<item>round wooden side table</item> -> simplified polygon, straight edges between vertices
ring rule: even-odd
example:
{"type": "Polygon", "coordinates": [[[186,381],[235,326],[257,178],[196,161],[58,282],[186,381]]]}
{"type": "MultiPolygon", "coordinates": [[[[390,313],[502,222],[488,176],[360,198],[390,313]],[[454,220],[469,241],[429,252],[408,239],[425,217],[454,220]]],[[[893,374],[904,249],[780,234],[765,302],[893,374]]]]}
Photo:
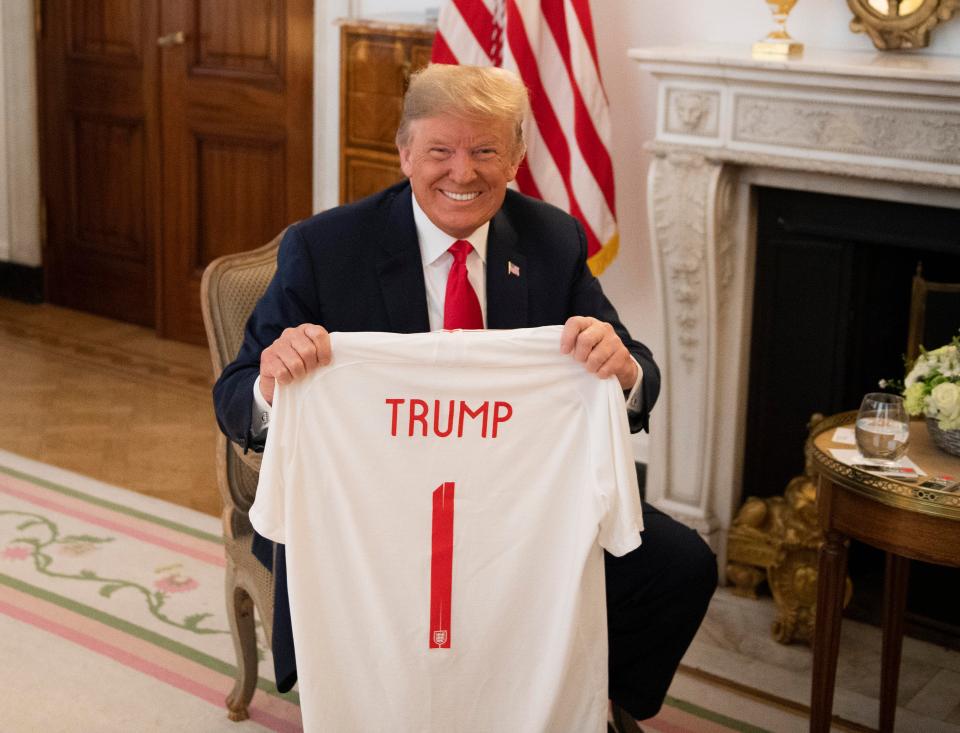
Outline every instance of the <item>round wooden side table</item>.
{"type": "MultiPolygon", "coordinates": [[[[960,493],[923,488],[915,484],[887,479],[846,465],[833,457],[831,449],[853,447],[833,442],[835,427],[853,427],[857,412],[846,412],[824,419],[812,432],[805,449],[817,480],[818,517],[826,539],[819,552],[816,619],[814,633],[810,731],[828,733],[831,720],[849,539],[855,539],[886,551],[885,581],[883,607],[879,731],[893,731],[910,558],[960,568],[960,493]]],[[[930,475],[950,475],[960,478],[960,460],[934,447],[929,438],[924,421],[911,421],[908,457],[930,475]]]]}

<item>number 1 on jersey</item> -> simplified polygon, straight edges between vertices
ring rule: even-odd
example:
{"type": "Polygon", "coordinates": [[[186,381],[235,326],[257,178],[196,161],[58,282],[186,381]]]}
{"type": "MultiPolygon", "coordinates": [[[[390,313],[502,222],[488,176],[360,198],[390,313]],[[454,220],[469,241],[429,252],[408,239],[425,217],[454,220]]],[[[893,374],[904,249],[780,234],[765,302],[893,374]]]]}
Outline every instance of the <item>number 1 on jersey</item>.
{"type": "Polygon", "coordinates": [[[431,591],[429,649],[450,648],[450,613],[452,590],[452,568],[455,482],[444,482],[432,494],[433,503],[431,559],[431,591]]]}

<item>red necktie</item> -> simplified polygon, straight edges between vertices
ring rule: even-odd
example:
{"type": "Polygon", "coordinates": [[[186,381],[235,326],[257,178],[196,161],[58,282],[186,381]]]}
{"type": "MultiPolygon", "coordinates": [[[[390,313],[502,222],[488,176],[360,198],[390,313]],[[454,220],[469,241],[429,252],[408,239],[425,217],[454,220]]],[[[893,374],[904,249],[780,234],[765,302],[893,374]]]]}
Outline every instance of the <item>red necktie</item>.
{"type": "Polygon", "coordinates": [[[468,241],[458,240],[448,248],[455,259],[448,275],[445,298],[444,313],[444,329],[483,329],[483,316],[477,295],[469,281],[466,264],[467,256],[473,248],[468,241]]]}

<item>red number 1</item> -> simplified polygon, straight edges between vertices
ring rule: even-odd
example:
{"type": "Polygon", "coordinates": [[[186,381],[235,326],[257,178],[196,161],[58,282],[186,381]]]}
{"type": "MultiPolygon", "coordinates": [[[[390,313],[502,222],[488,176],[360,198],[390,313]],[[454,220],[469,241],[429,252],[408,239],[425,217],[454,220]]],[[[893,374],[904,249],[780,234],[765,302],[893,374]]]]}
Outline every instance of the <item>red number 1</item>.
{"type": "Polygon", "coordinates": [[[433,493],[431,577],[430,628],[429,641],[429,649],[450,648],[450,614],[452,587],[453,526],[454,518],[454,482],[444,482],[433,493]]]}

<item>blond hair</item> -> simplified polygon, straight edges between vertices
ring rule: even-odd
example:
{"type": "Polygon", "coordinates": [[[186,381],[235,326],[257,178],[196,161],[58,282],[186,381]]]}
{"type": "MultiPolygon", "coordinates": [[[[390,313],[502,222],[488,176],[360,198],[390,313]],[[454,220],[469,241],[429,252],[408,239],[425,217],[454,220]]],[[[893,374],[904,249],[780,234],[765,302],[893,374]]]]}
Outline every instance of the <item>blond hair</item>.
{"type": "Polygon", "coordinates": [[[527,90],[520,78],[513,72],[502,68],[439,64],[431,64],[411,76],[409,86],[404,98],[402,115],[396,138],[397,147],[406,147],[410,141],[410,124],[415,120],[445,114],[483,123],[501,119],[511,124],[515,131],[513,151],[518,162],[525,151],[522,123],[529,110],[529,102],[527,90]]]}

